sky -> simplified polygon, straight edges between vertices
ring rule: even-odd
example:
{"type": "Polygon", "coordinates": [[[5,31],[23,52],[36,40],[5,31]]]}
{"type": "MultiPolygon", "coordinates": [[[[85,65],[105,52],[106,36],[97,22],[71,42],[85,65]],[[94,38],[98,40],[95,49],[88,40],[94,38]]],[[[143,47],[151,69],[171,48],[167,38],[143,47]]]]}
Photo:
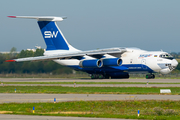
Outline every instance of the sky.
{"type": "Polygon", "coordinates": [[[153,51],[158,51],[162,50],[168,52],[180,52],[180,0],[174,0],[173,1],[167,0],[28,0],[0,0],[0,7],[0,51],[10,51],[12,47],[17,48],[17,51],[21,51],[23,49],[33,48],[37,45],[41,46],[42,48],[46,48],[45,42],[42,36],[36,20],[30,19],[13,19],[6,17],[11,15],[22,16],[68,16],[65,20],[57,23],[62,32],[69,43],[74,47],[81,50],[90,50],[103,48],[120,47],[136,47],[144,50],[153,51]]]}

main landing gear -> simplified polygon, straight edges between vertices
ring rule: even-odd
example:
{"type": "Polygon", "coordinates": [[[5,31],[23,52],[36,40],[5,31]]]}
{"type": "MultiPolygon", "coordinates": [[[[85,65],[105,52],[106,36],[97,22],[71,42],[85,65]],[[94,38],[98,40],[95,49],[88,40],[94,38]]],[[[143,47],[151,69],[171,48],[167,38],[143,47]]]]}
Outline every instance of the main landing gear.
{"type": "Polygon", "coordinates": [[[109,76],[104,75],[100,74],[90,74],[91,79],[109,79],[109,76]]]}
{"type": "Polygon", "coordinates": [[[123,73],[119,74],[114,74],[114,76],[110,75],[96,74],[90,74],[91,79],[111,79],[109,78],[114,79],[128,79],[129,78],[129,74],[127,73],[123,73]]]}
{"type": "Polygon", "coordinates": [[[155,77],[155,75],[153,74],[147,74],[146,77],[146,79],[154,79],[155,77]]]}

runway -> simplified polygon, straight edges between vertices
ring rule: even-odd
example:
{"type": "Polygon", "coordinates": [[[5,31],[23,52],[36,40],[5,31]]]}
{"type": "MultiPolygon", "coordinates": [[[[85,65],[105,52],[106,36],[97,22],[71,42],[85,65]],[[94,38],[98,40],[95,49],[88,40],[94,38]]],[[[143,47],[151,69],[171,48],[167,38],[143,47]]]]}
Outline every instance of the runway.
{"type": "Polygon", "coordinates": [[[29,102],[33,103],[42,102],[53,102],[54,98],[56,98],[57,102],[74,101],[86,101],[103,100],[176,100],[174,101],[180,100],[180,95],[146,95],[128,94],[130,95],[124,94],[125,95],[121,94],[24,94],[10,93],[8,94],[4,93],[0,93],[0,103],[9,103],[14,102],[18,103],[29,102]]]}
{"type": "MultiPolygon", "coordinates": [[[[149,85],[145,84],[76,84],[75,87],[180,87],[180,84],[147,84],[149,85]]],[[[74,87],[74,84],[0,84],[0,86],[57,86],[70,87],[74,87]]]]}
{"type": "Polygon", "coordinates": [[[3,120],[136,120],[134,119],[122,119],[106,118],[96,118],[80,117],[68,117],[52,116],[40,116],[34,115],[36,116],[30,115],[14,115],[0,114],[0,119],[3,120]]]}
{"type": "Polygon", "coordinates": [[[68,79],[52,78],[0,78],[0,82],[147,82],[152,83],[150,82],[157,83],[180,83],[180,79],[68,79]]]}

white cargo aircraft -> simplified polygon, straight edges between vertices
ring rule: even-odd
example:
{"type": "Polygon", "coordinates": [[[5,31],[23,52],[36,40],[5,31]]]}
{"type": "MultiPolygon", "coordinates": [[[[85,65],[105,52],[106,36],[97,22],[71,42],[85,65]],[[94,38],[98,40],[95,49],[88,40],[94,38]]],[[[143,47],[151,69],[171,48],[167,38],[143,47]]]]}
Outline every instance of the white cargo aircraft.
{"type": "Polygon", "coordinates": [[[77,49],[73,47],[69,44],[60,30],[57,25],[55,21],[63,21],[66,17],[39,16],[38,16],[7,16],[13,18],[21,18],[36,19],[40,29],[43,37],[47,46],[45,53],[44,51],[44,56],[32,57],[22,58],[5,61],[8,62],[13,62],[32,61],[49,60],[53,60],[59,64],[64,65],[73,69],[83,71],[89,73],[92,79],[96,79],[105,78],[105,79],[112,78],[129,78],[129,72],[136,73],[147,73],[146,78],[151,79],[155,78],[154,73],[161,72],[159,73],[165,74],[169,73],[174,69],[175,69],[178,63],[171,55],[166,52],[158,51],[147,51],[139,49],[129,48],[122,48],[118,47],[114,48],[102,49],[86,51],[82,51],[77,49]]]}

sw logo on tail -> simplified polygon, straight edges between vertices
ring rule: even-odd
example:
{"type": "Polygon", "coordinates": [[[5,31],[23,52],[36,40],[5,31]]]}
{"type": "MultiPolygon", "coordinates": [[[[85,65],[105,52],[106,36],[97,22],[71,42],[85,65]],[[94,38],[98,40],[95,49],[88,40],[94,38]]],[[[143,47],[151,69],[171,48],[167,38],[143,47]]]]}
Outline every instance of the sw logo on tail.
{"type": "Polygon", "coordinates": [[[156,77],[153,73],[159,72],[163,74],[167,74],[177,67],[178,63],[171,55],[165,52],[159,51],[147,51],[139,49],[125,48],[112,48],[95,50],[87,51],[82,51],[77,49],[73,47],[69,44],[60,30],[57,25],[55,21],[63,21],[66,17],[39,16],[38,16],[7,16],[13,18],[19,18],[36,19],[47,47],[44,56],[34,57],[22,58],[18,59],[8,60],[5,62],[16,62],[27,61],[48,60],[52,60],[62,65],[64,65],[73,69],[82,71],[86,72],[90,74],[92,79],[98,79],[103,78],[107,79],[111,77],[112,78],[129,78],[129,72],[136,73],[146,73],[146,79],[152,79],[156,77]]]}
{"type": "Polygon", "coordinates": [[[45,38],[54,38],[52,37],[56,38],[58,33],[58,31],[54,32],[56,31],[50,32],[52,31],[45,31],[44,34],[45,38]]]}

